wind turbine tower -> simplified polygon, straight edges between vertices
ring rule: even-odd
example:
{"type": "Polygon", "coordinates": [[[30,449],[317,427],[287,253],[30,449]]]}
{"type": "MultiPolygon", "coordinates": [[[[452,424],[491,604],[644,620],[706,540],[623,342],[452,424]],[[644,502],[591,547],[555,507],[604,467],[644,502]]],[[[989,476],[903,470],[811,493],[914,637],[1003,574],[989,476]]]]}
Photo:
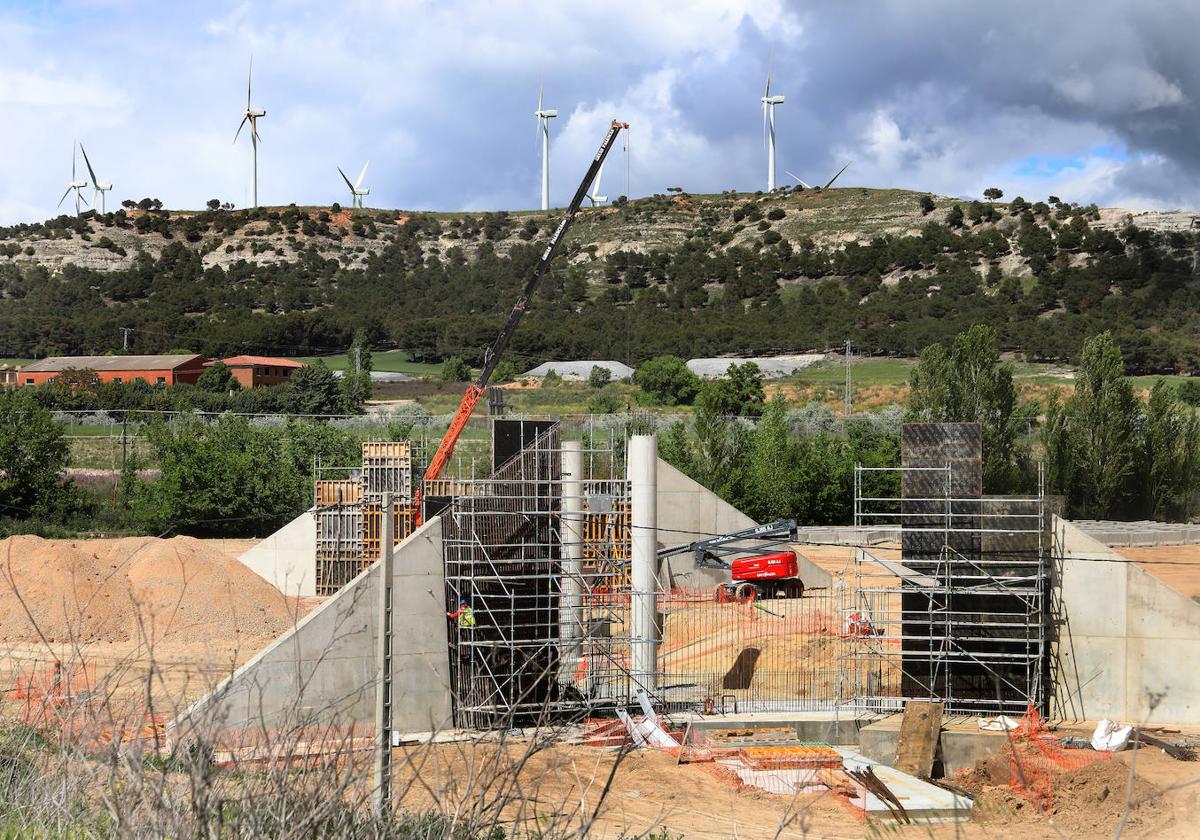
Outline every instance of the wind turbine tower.
{"type": "Polygon", "coordinates": [[[339,173],[350,190],[352,199],[352,208],[363,208],[363,197],[369,195],[370,189],[361,187],[366,172],[369,165],[369,161],[367,161],[354,182],[351,182],[344,172],[338,167],[339,173]]]}
{"type": "Polygon", "coordinates": [[[265,116],[267,111],[253,108],[251,102],[252,74],[253,58],[251,57],[248,76],[247,100],[243,118],[235,135],[234,143],[236,143],[242,129],[248,122],[250,126],[250,138],[252,146],[252,157],[253,207],[258,208],[257,191],[257,148],[260,138],[257,129],[257,119],[265,116]]]}
{"type": "Polygon", "coordinates": [[[85,149],[80,142],[79,147],[85,160],[85,164],[88,170],[93,188],[93,207],[96,207],[96,199],[99,198],[99,211],[101,214],[105,213],[105,194],[113,188],[112,183],[102,184],[98,181],[85,149]]]}
{"type": "Polygon", "coordinates": [[[764,94],[761,100],[763,108],[764,130],[767,136],[768,154],[768,166],[767,191],[772,192],[776,186],[776,143],[775,120],[775,106],[785,103],[785,97],[780,95],[772,96],[770,92],[771,78],[771,68],[769,67],[764,94]]]}
{"type": "Polygon", "coordinates": [[[558,111],[554,109],[545,109],[543,105],[543,85],[539,84],[539,92],[538,105],[535,114],[537,122],[537,130],[541,134],[542,142],[541,202],[541,210],[549,210],[549,120],[558,116],[558,111]]]}
{"type": "Polygon", "coordinates": [[[82,198],[81,190],[89,185],[87,180],[78,180],[76,174],[76,162],[77,156],[75,151],[77,144],[73,144],[72,167],[72,173],[71,180],[66,190],[60,199],[57,207],[61,207],[62,203],[73,190],[75,193],[75,207],[77,216],[81,214],[80,203],[87,204],[86,199],[82,198]]]}

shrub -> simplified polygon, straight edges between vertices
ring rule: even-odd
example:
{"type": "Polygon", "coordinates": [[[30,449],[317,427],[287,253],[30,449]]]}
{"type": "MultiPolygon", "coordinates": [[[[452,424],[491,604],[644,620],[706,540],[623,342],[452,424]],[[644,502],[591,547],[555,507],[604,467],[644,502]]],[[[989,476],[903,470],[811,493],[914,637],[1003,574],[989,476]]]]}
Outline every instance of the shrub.
{"type": "Polygon", "coordinates": [[[588,381],[589,386],[593,388],[602,388],[611,382],[612,376],[611,372],[608,368],[598,365],[593,365],[589,374],[588,381]]]}
{"type": "Polygon", "coordinates": [[[439,377],[442,382],[462,382],[470,380],[471,376],[471,369],[461,357],[453,356],[448,358],[444,361],[440,372],[439,377]]]}
{"type": "Polygon", "coordinates": [[[699,378],[688,369],[684,360],[676,356],[664,355],[643,362],[634,373],[633,382],[641,388],[644,395],[652,402],[663,405],[687,405],[693,402],[699,390],[700,384],[699,378]]]}

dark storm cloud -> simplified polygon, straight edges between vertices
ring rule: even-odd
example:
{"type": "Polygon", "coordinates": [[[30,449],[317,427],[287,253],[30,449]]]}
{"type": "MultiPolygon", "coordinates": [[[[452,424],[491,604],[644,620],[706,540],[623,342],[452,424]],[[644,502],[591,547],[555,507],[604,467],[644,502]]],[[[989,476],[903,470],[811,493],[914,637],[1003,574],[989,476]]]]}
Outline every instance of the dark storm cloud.
{"type": "MultiPolygon", "coordinates": [[[[1200,205],[1200,58],[1191,43],[1200,29],[1200,2],[937,2],[918,0],[779,3],[768,0],[611,0],[608,4],[456,2],[283,2],[183,4],[68,3],[0,10],[0,107],[8,126],[0,141],[0,223],[48,216],[68,176],[70,139],[83,137],[122,197],[161,196],[170,206],[196,206],[215,196],[246,203],[248,150],[230,144],[240,111],[246,58],[256,54],[256,97],[265,108],[260,192],[273,203],[345,200],[334,165],[356,170],[369,157],[371,202],[383,206],[484,209],[526,207],[537,200],[537,164],[533,115],[539,75],[545,74],[547,104],[560,110],[553,131],[553,199],[564,202],[610,117],[633,122],[630,190],[637,196],[678,184],[695,191],[763,188],[766,168],[759,100],[770,60],[774,92],[788,97],[778,112],[780,182],[786,169],[816,181],[851,159],[844,183],[975,195],[992,184],[1032,197],[1054,192],[1078,201],[1139,206],[1200,205]],[[84,40],[105,45],[80,57],[76,45],[84,40]]],[[[605,170],[605,192],[615,196],[624,186],[620,165],[605,170]]]]}

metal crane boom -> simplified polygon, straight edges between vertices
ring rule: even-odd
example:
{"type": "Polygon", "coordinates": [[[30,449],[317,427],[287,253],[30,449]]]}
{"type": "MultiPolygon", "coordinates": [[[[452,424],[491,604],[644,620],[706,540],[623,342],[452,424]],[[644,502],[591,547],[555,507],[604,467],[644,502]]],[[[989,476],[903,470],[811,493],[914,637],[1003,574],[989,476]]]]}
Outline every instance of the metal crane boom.
{"type": "MultiPolygon", "coordinates": [[[[439,478],[449,460],[460,436],[481,397],[502,354],[528,306],[530,299],[540,283],[581,205],[605,158],[612,147],[620,130],[629,127],[627,123],[613,121],[566,211],[550,238],[531,276],[517,300],[502,330],[485,354],[481,370],[477,378],[467,389],[451,423],[424,475],[425,481],[439,478]]],[[[421,504],[422,488],[418,488],[414,496],[415,514],[419,522],[422,517],[421,504]]]]}

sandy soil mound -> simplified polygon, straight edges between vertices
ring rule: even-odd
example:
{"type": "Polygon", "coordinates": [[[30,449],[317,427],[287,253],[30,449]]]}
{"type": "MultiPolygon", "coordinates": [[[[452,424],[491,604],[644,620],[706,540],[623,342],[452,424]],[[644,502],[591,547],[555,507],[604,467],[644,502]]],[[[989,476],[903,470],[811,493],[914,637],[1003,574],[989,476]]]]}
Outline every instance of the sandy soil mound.
{"type": "MultiPolygon", "coordinates": [[[[1162,804],[1156,796],[1160,791],[1156,786],[1139,777],[1134,778],[1132,797],[1128,796],[1129,768],[1126,764],[1105,756],[1076,769],[1054,773],[1050,779],[1051,803],[1048,814],[1012,788],[1009,782],[1012,774],[1008,751],[1004,751],[978,763],[975,768],[959,775],[955,783],[977,794],[974,809],[975,819],[986,824],[1045,823],[1048,815],[1057,827],[1071,836],[1110,836],[1129,808],[1129,817],[1126,824],[1129,829],[1162,828],[1167,814],[1160,813],[1162,804]]],[[[1022,766],[1026,774],[1042,772],[1035,767],[1036,753],[1023,757],[1022,766]]],[[[1018,747],[1019,754],[1024,754],[1024,748],[1018,747]]]]}
{"type": "Polygon", "coordinates": [[[24,535],[0,541],[0,641],[86,641],[169,640],[195,642],[274,637],[292,625],[296,605],[235,559],[195,538],[128,538],[112,540],[48,540],[24,535]]]}

